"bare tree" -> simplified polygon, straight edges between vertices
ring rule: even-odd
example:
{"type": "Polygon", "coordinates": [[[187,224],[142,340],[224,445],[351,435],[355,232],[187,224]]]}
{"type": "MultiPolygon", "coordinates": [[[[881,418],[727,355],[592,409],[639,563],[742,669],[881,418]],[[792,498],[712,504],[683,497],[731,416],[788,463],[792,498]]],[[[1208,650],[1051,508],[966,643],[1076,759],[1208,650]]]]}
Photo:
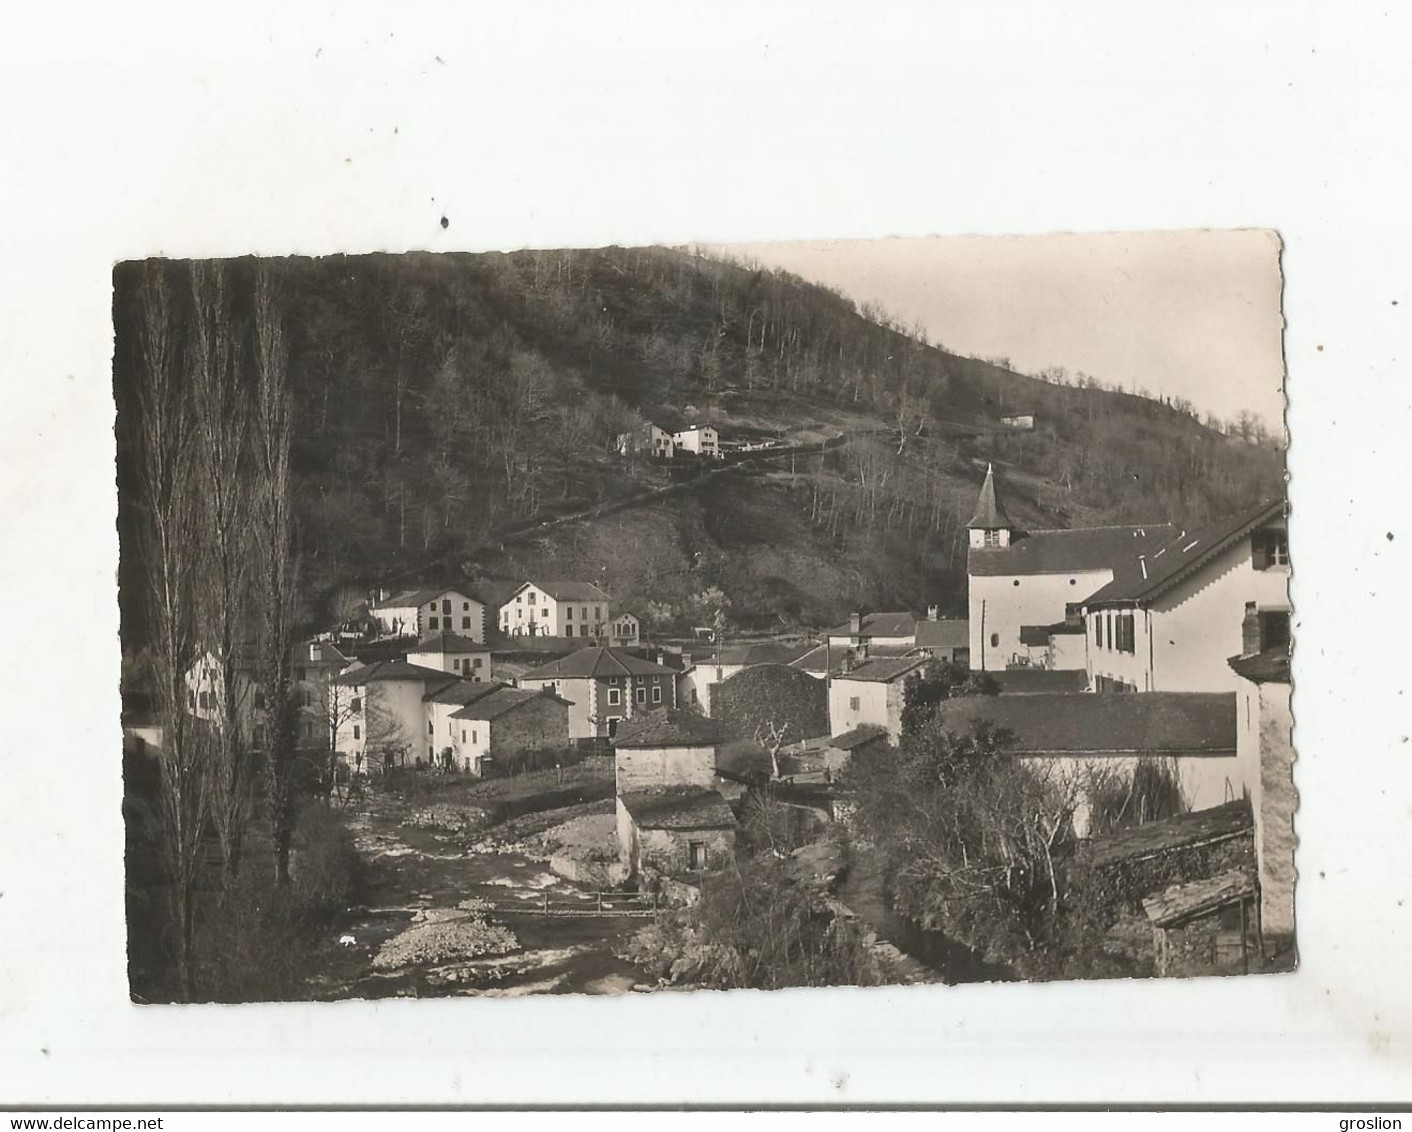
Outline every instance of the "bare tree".
{"type": "Polygon", "coordinates": [[[201,520],[200,616],[203,641],[215,660],[218,720],[211,741],[214,800],[213,820],[226,868],[232,874],[238,872],[252,801],[247,739],[240,726],[243,689],[238,675],[239,651],[243,648],[247,511],[243,475],[248,428],[247,410],[239,379],[239,349],[224,265],[209,261],[194,261],[188,266],[192,306],[189,358],[197,473],[194,492],[201,520]]]}
{"type": "Polygon", "coordinates": [[[772,719],[757,725],[754,735],[756,742],[770,754],[773,778],[778,780],[781,776],[779,753],[785,742],[785,738],[790,726],[787,722],[781,729],[772,719]]]}
{"type": "Polygon", "coordinates": [[[254,300],[255,382],[252,429],[251,520],[260,621],[259,667],[266,700],[265,800],[275,849],[277,882],[285,885],[290,879],[289,860],[299,801],[297,787],[299,706],[291,677],[297,579],[291,485],[292,398],[287,373],[287,351],[280,300],[271,267],[263,262],[257,270],[254,300]]]}
{"type": "Polygon", "coordinates": [[[201,845],[211,811],[210,786],[205,760],[187,710],[186,667],[196,647],[192,584],[195,561],[190,552],[195,533],[194,499],[196,478],[189,404],[178,379],[170,284],[162,264],[148,264],[140,289],[140,381],[137,395],[141,491],[147,519],[142,528],[143,557],[148,571],[155,705],[163,729],[158,796],[148,815],[165,867],[171,904],[173,956],[178,998],[189,1001],[192,996],[192,953],[196,883],[201,861],[201,845]]]}

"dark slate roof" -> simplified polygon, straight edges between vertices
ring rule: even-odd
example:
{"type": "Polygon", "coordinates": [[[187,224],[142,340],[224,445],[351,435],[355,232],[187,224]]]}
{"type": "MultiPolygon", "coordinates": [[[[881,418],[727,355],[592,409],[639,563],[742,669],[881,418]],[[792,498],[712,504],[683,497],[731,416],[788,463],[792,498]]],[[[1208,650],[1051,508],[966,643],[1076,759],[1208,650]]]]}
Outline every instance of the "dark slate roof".
{"type": "Polygon", "coordinates": [[[1040,647],[1049,645],[1051,630],[1049,625],[1021,625],[1020,630],[1020,641],[1023,645],[1040,647]]]}
{"type": "Polygon", "coordinates": [[[420,640],[414,648],[410,648],[408,652],[427,653],[432,652],[449,653],[489,652],[489,648],[470,639],[450,631],[442,631],[420,640]]]}
{"type": "MultiPolygon", "coordinates": [[[[905,612],[876,612],[863,615],[860,620],[860,635],[865,636],[892,637],[913,637],[916,631],[917,619],[913,613],[905,612]]],[[[851,636],[850,622],[845,622],[829,629],[826,634],[831,637],[851,636]]]]}
{"type": "Polygon", "coordinates": [[[557,601],[581,601],[605,603],[612,601],[610,596],[595,584],[590,582],[562,581],[539,582],[535,581],[522,584],[515,592],[521,592],[531,584],[557,601]]]}
{"type": "Polygon", "coordinates": [[[1085,692],[1088,686],[1088,676],[1086,670],[1076,670],[1028,668],[1022,669],[986,671],[986,675],[992,678],[998,686],[1000,695],[1078,694],[1085,692]]]}
{"type": "MultiPolygon", "coordinates": [[[[973,548],[968,551],[968,573],[975,576],[998,576],[1076,573],[1108,569],[1116,573],[1136,562],[1138,554],[1153,551],[1170,541],[1176,532],[1170,524],[1111,526],[1057,530],[1040,530],[1014,535],[1009,547],[973,548]]],[[[1079,591],[1076,600],[1088,596],[1079,591]]]]}
{"type": "Polygon", "coordinates": [[[466,598],[480,602],[480,597],[461,586],[441,586],[401,591],[374,605],[373,609],[401,608],[426,604],[438,599],[448,593],[456,593],[466,598]]]}
{"type": "Polygon", "coordinates": [[[1010,528],[1014,526],[999,499],[995,487],[993,466],[988,464],[986,476],[979,494],[976,511],[968,525],[968,529],[995,529],[1010,528]]]}
{"type": "Polygon", "coordinates": [[[1101,866],[1143,860],[1166,852],[1196,847],[1244,836],[1254,827],[1249,801],[1237,800],[1216,807],[1146,823],[1092,840],[1089,844],[1089,859],[1094,866],[1101,866]]]}
{"type": "Polygon", "coordinates": [[[491,681],[479,683],[457,678],[454,683],[433,691],[423,696],[423,701],[430,703],[465,705],[481,699],[495,691],[510,686],[501,682],[491,681]]]}
{"type": "Polygon", "coordinates": [[[892,682],[931,662],[929,657],[923,656],[911,656],[894,658],[870,656],[868,659],[854,665],[850,672],[836,672],[835,679],[841,680],[853,680],[871,682],[892,682]]]}
{"type": "MultiPolygon", "coordinates": [[[[718,656],[722,665],[750,666],[764,664],[790,664],[814,648],[811,643],[789,643],[774,641],[723,645],[718,656]]],[[[698,666],[714,665],[718,661],[715,649],[693,654],[693,663],[698,666]]]]}
{"type": "Polygon", "coordinates": [[[1157,927],[1174,926],[1254,895],[1256,886],[1253,870],[1237,867],[1212,876],[1170,886],[1163,890],[1144,899],[1143,907],[1150,921],[1157,927]]]}
{"type": "Polygon", "coordinates": [[[614,744],[615,748],[650,748],[717,745],[721,738],[719,722],[690,712],[661,709],[639,716],[620,724],[614,744]]]}
{"type": "Polygon", "coordinates": [[[1246,679],[1256,683],[1290,683],[1290,668],[1291,654],[1288,646],[1278,646],[1249,657],[1240,656],[1229,658],[1228,663],[1236,673],[1246,679]]]}
{"type": "Polygon", "coordinates": [[[935,620],[918,620],[915,629],[915,642],[918,647],[969,647],[969,621],[964,618],[948,618],[935,620]]]}
{"type": "Polygon", "coordinates": [[[639,658],[626,651],[607,647],[588,647],[524,674],[520,679],[553,679],[598,678],[631,675],[675,675],[673,670],[639,658]]]}
{"type": "Polygon", "coordinates": [[[452,718],[474,720],[493,720],[532,701],[546,699],[559,704],[567,704],[560,697],[538,691],[505,686],[494,688],[490,695],[477,698],[452,714],[452,718]]]}
{"type": "Polygon", "coordinates": [[[1132,554],[1112,581],[1087,598],[1083,604],[1093,607],[1120,604],[1140,604],[1156,597],[1231,546],[1251,531],[1283,512],[1286,505],[1284,499],[1265,500],[1239,514],[1219,521],[1193,533],[1177,532],[1153,553],[1148,553],[1140,563],[1132,554]]]}
{"type": "Polygon", "coordinates": [[[734,814],[718,791],[689,787],[679,787],[656,791],[624,794],[619,797],[638,828],[681,831],[732,828],[737,824],[734,814]]]}
{"type": "Polygon", "coordinates": [[[420,680],[426,682],[437,681],[447,683],[459,681],[459,677],[439,670],[410,663],[404,660],[387,660],[368,665],[362,665],[350,670],[334,680],[335,684],[358,686],[374,682],[390,680],[420,680]]]}
{"type": "MultiPolygon", "coordinates": [[[[832,666],[832,675],[840,674],[843,660],[849,650],[843,646],[829,646],[820,643],[789,663],[790,667],[813,673],[823,673],[827,658],[832,666]]],[[[925,662],[929,657],[916,657],[916,647],[911,645],[869,645],[869,656],[873,659],[891,659],[910,658],[925,662]]],[[[707,663],[704,659],[701,664],[707,663]]]]}
{"type": "Polygon", "coordinates": [[[872,725],[862,725],[832,739],[828,740],[828,746],[842,750],[853,750],[873,740],[886,737],[885,729],[872,725]]]}
{"type": "Polygon", "coordinates": [[[1145,754],[1169,756],[1231,755],[1236,749],[1236,706],[1234,693],[1151,693],[1128,693],[961,697],[941,702],[941,720],[949,727],[962,727],[976,720],[986,720],[1013,733],[1015,740],[1007,749],[1011,754],[1040,756],[1145,754]]]}

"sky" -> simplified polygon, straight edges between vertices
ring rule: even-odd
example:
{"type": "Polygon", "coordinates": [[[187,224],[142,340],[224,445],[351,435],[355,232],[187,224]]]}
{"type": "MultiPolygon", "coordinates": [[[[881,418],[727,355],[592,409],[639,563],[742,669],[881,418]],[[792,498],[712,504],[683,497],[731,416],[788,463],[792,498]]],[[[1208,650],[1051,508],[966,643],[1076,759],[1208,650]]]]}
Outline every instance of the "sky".
{"type": "Polygon", "coordinates": [[[1055,366],[1090,374],[1108,384],[1189,400],[1199,410],[1228,420],[1249,409],[1273,429],[1281,428],[1284,409],[1279,241],[1272,232],[1250,230],[1003,237],[980,236],[730,245],[722,250],[835,287],[859,303],[873,302],[907,327],[920,322],[932,343],[962,355],[1009,358],[1014,368],[1029,373],[1055,366]]]}

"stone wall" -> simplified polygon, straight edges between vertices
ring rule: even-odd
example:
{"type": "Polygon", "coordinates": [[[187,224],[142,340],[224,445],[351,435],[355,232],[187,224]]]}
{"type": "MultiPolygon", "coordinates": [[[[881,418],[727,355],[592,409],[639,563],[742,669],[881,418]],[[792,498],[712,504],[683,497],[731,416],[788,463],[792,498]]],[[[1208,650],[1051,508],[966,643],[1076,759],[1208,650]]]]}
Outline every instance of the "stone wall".
{"type": "Polygon", "coordinates": [[[547,696],[543,696],[494,719],[490,724],[491,756],[502,763],[519,752],[557,748],[567,748],[569,740],[568,731],[568,706],[547,696]]]}
{"type": "Polygon", "coordinates": [[[1154,929],[1156,973],[1160,976],[1178,977],[1241,974],[1258,966],[1259,944],[1255,927],[1256,917],[1253,899],[1245,901],[1246,932],[1243,958],[1240,905],[1219,909],[1170,927],[1154,929]]]}

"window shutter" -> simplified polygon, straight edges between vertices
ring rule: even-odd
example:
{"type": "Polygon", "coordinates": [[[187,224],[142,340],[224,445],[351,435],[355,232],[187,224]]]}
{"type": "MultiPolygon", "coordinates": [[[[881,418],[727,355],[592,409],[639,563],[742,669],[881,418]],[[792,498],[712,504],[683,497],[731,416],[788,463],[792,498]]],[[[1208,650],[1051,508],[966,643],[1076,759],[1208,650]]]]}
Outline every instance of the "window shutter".
{"type": "Polygon", "coordinates": [[[1257,532],[1252,535],[1252,564],[1254,569],[1259,570],[1269,569],[1270,564],[1270,552],[1269,541],[1264,532],[1257,532]]]}

